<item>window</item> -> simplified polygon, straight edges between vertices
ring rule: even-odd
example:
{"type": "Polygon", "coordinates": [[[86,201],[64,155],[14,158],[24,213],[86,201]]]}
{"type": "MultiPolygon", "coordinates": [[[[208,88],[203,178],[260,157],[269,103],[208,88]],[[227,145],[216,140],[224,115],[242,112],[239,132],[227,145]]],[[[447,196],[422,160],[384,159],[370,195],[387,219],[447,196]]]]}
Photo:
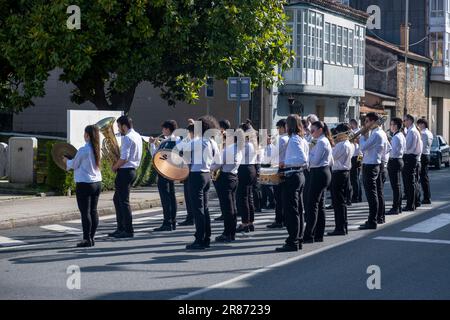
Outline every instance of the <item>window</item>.
{"type": "Polygon", "coordinates": [[[431,17],[443,17],[444,15],[444,0],[431,0],[431,7],[430,11],[431,13],[431,17]]]}
{"type": "Polygon", "coordinates": [[[336,61],[336,25],[332,25],[331,32],[331,42],[330,61],[333,65],[336,61]]]}
{"type": "Polygon", "coordinates": [[[342,64],[342,27],[338,26],[337,29],[337,56],[336,60],[337,64],[342,64]]]}
{"type": "Polygon", "coordinates": [[[348,37],[348,62],[349,60],[348,64],[349,66],[353,66],[353,47],[354,35],[353,30],[349,30],[348,37]]]}
{"type": "Polygon", "coordinates": [[[443,65],[443,59],[444,55],[443,46],[443,33],[441,32],[432,32],[430,35],[430,55],[433,60],[433,67],[442,67],[443,65]]]}
{"type": "Polygon", "coordinates": [[[344,65],[348,65],[348,30],[349,29],[345,28],[343,30],[343,63],[344,65]]]}
{"type": "Polygon", "coordinates": [[[365,28],[361,26],[357,25],[355,28],[354,43],[354,48],[355,52],[353,64],[354,68],[354,88],[364,89],[365,61],[365,44],[364,40],[365,36],[365,28]]]}
{"type": "Polygon", "coordinates": [[[329,23],[325,23],[325,38],[324,42],[325,48],[324,58],[325,62],[329,62],[330,60],[330,25],[329,23]]]}
{"type": "Polygon", "coordinates": [[[302,11],[297,11],[297,17],[296,46],[296,59],[297,59],[296,63],[296,67],[300,69],[302,65],[302,56],[303,58],[302,49],[302,42],[301,35],[302,21],[301,17],[302,11]]]}

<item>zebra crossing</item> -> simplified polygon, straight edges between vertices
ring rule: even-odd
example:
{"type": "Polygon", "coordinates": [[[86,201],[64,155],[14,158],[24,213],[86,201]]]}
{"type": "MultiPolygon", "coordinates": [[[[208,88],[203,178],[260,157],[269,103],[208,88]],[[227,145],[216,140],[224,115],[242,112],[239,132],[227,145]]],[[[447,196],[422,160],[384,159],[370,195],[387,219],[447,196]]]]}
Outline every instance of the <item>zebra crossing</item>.
{"type": "MultiPolygon", "coordinates": [[[[38,231],[34,237],[29,238],[25,238],[18,236],[9,236],[0,234],[0,250],[16,247],[30,246],[37,246],[36,242],[43,238],[47,238],[50,241],[77,241],[82,233],[81,223],[80,219],[75,219],[64,222],[60,224],[54,224],[37,227],[38,231]]],[[[144,234],[148,237],[148,233],[161,224],[163,219],[162,208],[154,208],[147,210],[140,210],[133,213],[133,223],[135,227],[135,236],[138,237],[144,234]]],[[[349,224],[348,229],[355,232],[361,224],[365,222],[368,214],[368,204],[366,202],[354,204],[348,208],[348,220],[349,224]]],[[[440,228],[450,223],[450,214],[445,214],[434,217],[431,221],[426,221],[422,223],[403,230],[403,232],[417,232],[414,230],[428,230],[440,228]]],[[[271,224],[274,220],[275,215],[273,210],[267,210],[263,209],[261,213],[255,213],[255,222],[256,232],[267,232],[266,225],[271,224]]],[[[116,220],[116,215],[100,216],[100,223],[96,238],[102,238],[107,237],[107,233],[115,229],[116,220]]],[[[223,221],[215,221],[214,219],[221,215],[219,204],[217,199],[211,199],[209,204],[211,217],[212,233],[219,233],[223,228],[223,221]]],[[[327,231],[331,231],[334,227],[334,215],[333,210],[327,210],[326,215],[326,227],[327,231]]],[[[187,213],[185,209],[181,207],[177,214],[178,221],[183,221],[187,213]]],[[[187,227],[194,229],[194,225],[187,227]]],[[[166,233],[167,237],[170,237],[170,233],[166,233]]],[[[389,216],[390,220],[396,219],[389,216]]]]}

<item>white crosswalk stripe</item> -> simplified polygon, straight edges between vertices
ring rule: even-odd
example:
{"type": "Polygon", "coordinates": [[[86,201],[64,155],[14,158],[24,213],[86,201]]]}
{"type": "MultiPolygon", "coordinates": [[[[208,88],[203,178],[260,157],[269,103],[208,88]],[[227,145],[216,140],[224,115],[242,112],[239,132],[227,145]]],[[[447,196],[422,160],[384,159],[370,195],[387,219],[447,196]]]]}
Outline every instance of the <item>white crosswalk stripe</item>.
{"type": "Polygon", "coordinates": [[[421,233],[430,233],[447,225],[450,224],[450,214],[441,214],[436,216],[416,224],[412,226],[402,230],[402,232],[421,233]]]}
{"type": "Polygon", "coordinates": [[[41,226],[41,228],[47,230],[61,233],[74,234],[79,234],[83,232],[81,230],[76,228],[68,227],[62,225],[56,224],[52,225],[49,225],[41,226]]]}
{"type": "Polygon", "coordinates": [[[0,236],[0,247],[6,247],[13,246],[24,245],[25,243],[25,242],[18,240],[13,239],[6,237],[0,236]]]}

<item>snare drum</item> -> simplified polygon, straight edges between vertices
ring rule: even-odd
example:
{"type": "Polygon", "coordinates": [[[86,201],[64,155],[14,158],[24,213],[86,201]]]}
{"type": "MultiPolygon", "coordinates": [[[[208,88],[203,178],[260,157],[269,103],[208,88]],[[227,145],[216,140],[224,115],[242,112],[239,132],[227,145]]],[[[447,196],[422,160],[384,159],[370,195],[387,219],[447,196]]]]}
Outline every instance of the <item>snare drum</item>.
{"type": "Polygon", "coordinates": [[[264,185],[278,185],[282,182],[282,178],[278,171],[278,168],[272,167],[268,168],[261,168],[260,171],[259,179],[258,180],[259,184],[264,185]]]}

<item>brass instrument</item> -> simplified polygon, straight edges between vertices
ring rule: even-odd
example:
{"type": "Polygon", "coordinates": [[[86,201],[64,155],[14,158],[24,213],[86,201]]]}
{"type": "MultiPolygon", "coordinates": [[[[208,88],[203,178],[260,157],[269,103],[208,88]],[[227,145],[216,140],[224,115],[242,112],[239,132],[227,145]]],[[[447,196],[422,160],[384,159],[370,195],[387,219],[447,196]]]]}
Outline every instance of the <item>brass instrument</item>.
{"type": "Polygon", "coordinates": [[[221,173],[221,169],[219,167],[219,169],[211,171],[211,180],[215,182],[216,181],[217,181],[221,173]]]}
{"type": "Polygon", "coordinates": [[[102,154],[110,163],[115,164],[120,158],[120,150],[114,131],[113,126],[116,119],[113,117],[109,117],[103,119],[96,123],[96,126],[98,126],[99,130],[103,135],[104,137],[101,148],[102,154]]]}
{"type": "Polygon", "coordinates": [[[366,134],[370,131],[374,129],[378,126],[381,126],[386,122],[387,118],[386,116],[383,116],[370,128],[363,127],[356,132],[354,132],[351,130],[345,132],[339,133],[333,136],[333,140],[337,143],[346,140],[353,141],[360,137],[361,135],[365,135],[366,134]]]}
{"type": "Polygon", "coordinates": [[[162,133],[161,135],[156,138],[155,137],[156,141],[154,143],[157,149],[159,147],[162,142],[165,138],[165,137],[162,133]]]}

